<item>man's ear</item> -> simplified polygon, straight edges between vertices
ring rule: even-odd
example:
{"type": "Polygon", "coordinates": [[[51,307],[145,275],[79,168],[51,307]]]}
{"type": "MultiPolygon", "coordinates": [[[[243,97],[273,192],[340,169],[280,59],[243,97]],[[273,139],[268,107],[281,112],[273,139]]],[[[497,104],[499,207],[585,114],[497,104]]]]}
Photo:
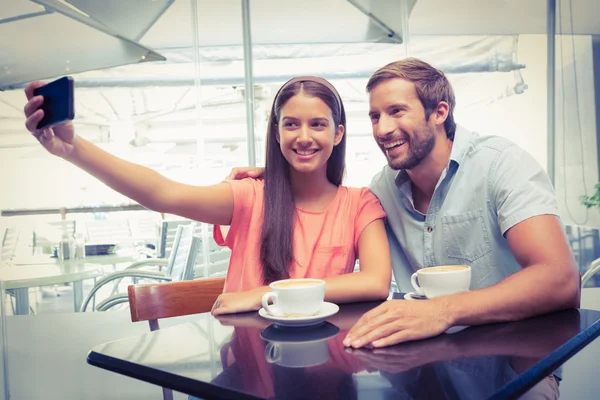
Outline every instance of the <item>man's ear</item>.
{"type": "Polygon", "coordinates": [[[447,102],[443,101],[441,101],[436,108],[432,114],[431,113],[430,119],[433,118],[433,121],[435,125],[443,125],[449,114],[449,106],[447,102]]]}
{"type": "Polygon", "coordinates": [[[334,142],[334,146],[337,146],[342,140],[345,133],[345,130],[343,125],[338,125],[338,126],[335,133],[334,142]]]}

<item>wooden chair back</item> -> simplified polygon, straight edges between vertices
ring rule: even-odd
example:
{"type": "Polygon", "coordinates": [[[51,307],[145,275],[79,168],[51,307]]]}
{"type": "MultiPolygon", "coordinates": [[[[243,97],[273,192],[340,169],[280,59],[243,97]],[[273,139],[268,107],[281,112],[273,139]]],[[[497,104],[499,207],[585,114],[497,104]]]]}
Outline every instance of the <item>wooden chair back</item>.
{"type": "Polygon", "coordinates": [[[210,312],[215,301],[223,291],[225,278],[213,278],[207,279],[175,282],[132,285],[128,286],[128,295],[132,322],[143,321],[148,321],[152,331],[159,329],[158,319],[201,313],[210,312]]]}

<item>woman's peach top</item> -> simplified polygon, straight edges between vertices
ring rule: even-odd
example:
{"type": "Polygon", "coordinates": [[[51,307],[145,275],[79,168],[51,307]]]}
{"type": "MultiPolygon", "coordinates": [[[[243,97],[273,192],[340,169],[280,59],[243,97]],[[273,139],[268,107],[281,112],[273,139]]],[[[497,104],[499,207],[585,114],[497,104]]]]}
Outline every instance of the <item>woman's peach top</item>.
{"type": "MultiPolygon", "coordinates": [[[[340,186],[334,199],[323,212],[310,212],[297,207],[294,228],[294,264],[290,269],[290,278],[324,278],[352,272],[358,257],[358,241],[363,230],[374,220],[385,218],[385,213],[378,199],[366,188],[352,188],[340,186]]],[[[247,178],[242,180],[227,181],[233,189],[234,209],[231,224],[227,232],[222,232],[220,225],[215,227],[213,236],[217,244],[231,248],[232,252],[224,292],[244,291],[262,286],[262,267],[260,261],[260,239],[264,216],[263,207],[264,181],[247,178]]]]}

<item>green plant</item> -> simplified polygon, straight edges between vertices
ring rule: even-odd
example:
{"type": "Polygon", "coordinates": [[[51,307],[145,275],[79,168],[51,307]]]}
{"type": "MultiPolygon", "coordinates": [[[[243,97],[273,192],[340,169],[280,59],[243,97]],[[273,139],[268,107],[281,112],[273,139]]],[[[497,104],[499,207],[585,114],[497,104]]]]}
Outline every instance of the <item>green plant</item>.
{"type": "Polygon", "coordinates": [[[584,195],[580,197],[582,204],[588,208],[591,208],[596,207],[600,208],[600,183],[597,183],[594,188],[595,192],[590,196],[584,195]]]}

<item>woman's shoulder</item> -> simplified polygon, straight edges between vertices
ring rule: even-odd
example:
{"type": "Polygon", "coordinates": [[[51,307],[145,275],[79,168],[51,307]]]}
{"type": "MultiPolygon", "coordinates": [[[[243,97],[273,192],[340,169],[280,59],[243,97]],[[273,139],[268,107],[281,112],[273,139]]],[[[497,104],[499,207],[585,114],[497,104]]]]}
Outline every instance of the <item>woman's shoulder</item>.
{"type": "Polygon", "coordinates": [[[364,226],[376,219],[383,218],[385,217],[385,212],[378,198],[372,193],[368,187],[342,187],[347,194],[347,204],[344,208],[348,211],[348,215],[353,215],[355,220],[360,226],[364,226]]]}
{"type": "Polygon", "coordinates": [[[372,193],[368,187],[357,187],[339,186],[345,195],[339,196],[342,203],[346,203],[352,210],[359,211],[364,210],[366,206],[366,208],[373,208],[371,207],[382,208],[378,198],[372,193]]]}
{"type": "Polygon", "coordinates": [[[224,182],[230,185],[232,189],[234,198],[234,204],[253,204],[261,201],[264,196],[264,181],[260,179],[248,178],[237,180],[225,180],[224,182]]]}
{"type": "Polygon", "coordinates": [[[353,199],[367,199],[375,198],[375,196],[368,187],[356,187],[344,186],[340,186],[340,189],[344,190],[347,194],[348,198],[353,199]]]}

